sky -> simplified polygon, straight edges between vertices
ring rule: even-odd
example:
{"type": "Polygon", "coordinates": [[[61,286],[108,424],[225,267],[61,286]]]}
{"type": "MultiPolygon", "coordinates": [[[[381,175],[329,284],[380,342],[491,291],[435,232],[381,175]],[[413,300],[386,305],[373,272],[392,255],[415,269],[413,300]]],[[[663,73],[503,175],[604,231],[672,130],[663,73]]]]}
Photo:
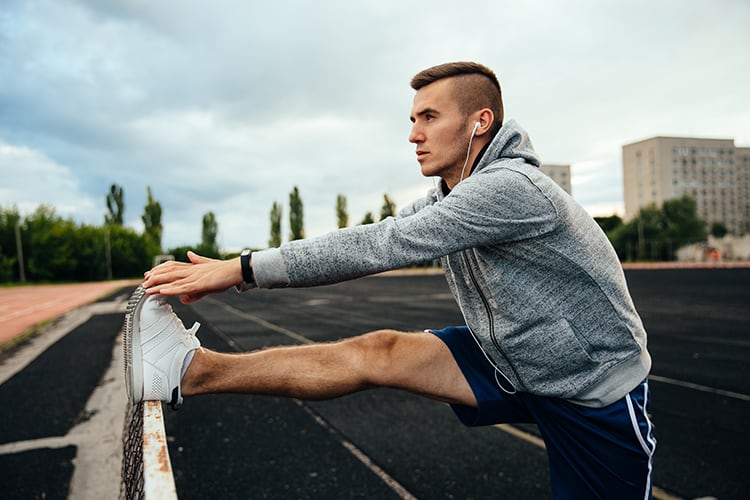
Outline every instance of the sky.
{"type": "Polygon", "coordinates": [[[506,114],[527,130],[542,162],[571,164],[573,197],[593,215],[623,214],[621,146],[656,135],[731,138],[739,146],[750,146],[750,3],[746,0],[577,0],[495,1],[393,0],[360,1],[140,0],[0,0],[0,208],[14,208],[29,216],[41,203],[54,206],[57,214],[83,224],[102,225],[106,211],[106,196],[112,183],[122,186],[125,196],[125,224],[140,232],[148,185],[163,209],[163,248],[200,243],[202,215],[213,211],[219,224],[218,244],[224,251],[267,247],[270,234],[270,209],[274,201],[284,206],[283,237],[288,238],[288,195],[296,185],[303,201],[306,236],[316,236],[336,228],[335,198],[342,193],[347,199],[351,225],[360,222],[368,210],[378,217],[386,193],[401,207],[425,194],[435,181],[421,176],[413,145],[408,142],[412,100],[411,77],[422,69],[448,61],[478,61],[494,69],[501,82],[506,114]]]}

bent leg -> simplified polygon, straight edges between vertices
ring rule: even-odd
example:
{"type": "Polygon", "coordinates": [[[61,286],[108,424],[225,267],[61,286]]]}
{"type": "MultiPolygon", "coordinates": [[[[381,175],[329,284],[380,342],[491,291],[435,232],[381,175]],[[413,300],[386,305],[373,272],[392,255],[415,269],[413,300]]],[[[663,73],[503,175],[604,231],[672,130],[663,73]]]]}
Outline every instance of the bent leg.
{"type": "Polygon", "coordinates": [[[652,461],[656,443],[653,434],[653,426],[647,414],[648,394],[648,382],[643,382],[622,399],[605,408],[588,408],[565,401],[531,396],[526,397],[545,441],[549,458],[552,491],[555,498],[605,498],[610,499],[651,498],[651,483],[652,461]]]}
{"type": "Polygon", "coordinates": [[[209,350],[197,351],[182,381],[181,394],[188,395],[226,392],[291,397],[310,400],[328,399],[375,387],[390,387],[404,390],[443,402],[477,406],[473,393],[447,346],[430,332],[409,333],[390,330],[381,330],[332,343],[277,347],[241,354],[218,353],[209,350]]]}

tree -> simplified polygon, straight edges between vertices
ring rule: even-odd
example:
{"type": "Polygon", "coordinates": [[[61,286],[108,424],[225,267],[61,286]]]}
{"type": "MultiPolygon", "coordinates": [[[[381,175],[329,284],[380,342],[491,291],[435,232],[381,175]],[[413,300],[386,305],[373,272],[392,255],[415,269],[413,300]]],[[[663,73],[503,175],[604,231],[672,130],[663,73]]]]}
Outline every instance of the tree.
{"type": "Polygon", "coordinates": [[[694,199],[688,196],[685,196],[664,202],[662,209],[664,215],[665,225],[665,230],[664,238],[679,245],[705,240],[706,236],[706,223],[697,216],[697,205],[694,199]]]}
{"type": "Polygon", "coordinates": [[[705,239],[705,223],[697,217],[696,202],[688,196],[667,201],[660,209],[653,204],[641,209],[636,217],[626,224],[621,225],[608,234],[621,260],[673,260],[676,250],[681,246],[705,239]]]}
{"type": "Polygon", "coordinates": [[[174,257],[175,261],[189,263],[190,261],[187,255],[187,251],[195,251],[203,256],[210,257],[209,255],[205,255],[200,249],[195,248],[191,245],[183,245],[181,246],[173,247],[168,249],[164,254],[170,255],[174,257]]]}
{"type": "Polygon", "coordinates": [[[202,224],[201,242],[196,250],[200,255],[212,258],[220,258],[220,254],[216,240],[218,233],[218,223],[213,212],[210,211],[203,215],[202,224]]]}
{"type": "MultiPolygon", "coordinates": [[[[21,218],[16,206],[6,209],[0,208],[0,282],[6,282],[15,281],[20,279],[20,271],[18,261],[18,242],[16,238],[16,227],[21,225],[21,218]]],[[[18,231],[18,235],[21,236],[21,228],[19,226],[18,231]]]]}
{"type": "Polygon", "coordinates": [[[54,206],[40,205],[32,215],[25,219],[25,229],[26,237],[24,254],[27,255],[27,265],[28,277],[33,281],[50,281],[71,279],[75,262],[73,258],[73,249],[74,243],[72,222],[64,220],[55,213],[54,206]]]}
{"type": "Polygon", "coordinates": [[[152,245],[148,237],[144,234],[139,234],[131,228],[120,226],[113,226],[109,228],[112,260],[112,275],[114,279],[123,278],[129,278],[141,276],[144,269],[148,269],[152,263],[153,254],[151,249],[152,245]]]}
{"type": "Polygon", "coordinates": [[[276,202],[274,202],[271,209],[270,216],[270,232],[269,247],[276,248],[281,246],[281,230],[282,212],[282,208],[280,204],[276,202]]]}
{"type": "Polygon", "coordinates": [[[144,209],[144,213],[142,216],[142,220],[144,224],[144,233],[150,240],[154,247],[155,253],[161,253],[161,240],[163,227],[161,223],[162,209],[160,203],[154,200],[150,185],[147,188],[147,203],[144,209]]]}
{"type": "Polygon", "coordinates": [[[0,282],[17,281],[19,277],[15,230],[16,226],[22,234],[21,242],[25,273],[31,282],[76,281],[90,281],[110,278],[106,254],[108,232],[112,259],[111,278],[131,278],[141,276],[151,263],[153,245],[145,234],[138,234],[132,229],[116,224],[101,226],[81,225],[57,215],[53,206],[39,205],[33,214],[22,219],[16,210],[0,210],[0,282]]]}
{"type": "Polygon", "coordinates": [[[723,223],[719,222],[714,222],[711,226],[710,230],[710,234],[717,238],[723,238],[728,232],[727,227],[723,223]]]}
{"type": "Polygon", "coordinates": [[[622,218],[615,214],[609,216],[604,216],[594,217],[594,219],[604,232],[608,234],[615,229],[623,224],[622,218]]]}
{"type": "Polygon", "coordinates": [[[202,223],[202,236],[201,243],[206,246],[213,247],[217,247],[216,241],[218,230],[218,223],[213,212],[209,211],[203,216],[202,223]]]}
{"type": "Polygon", "coordinates": [[[105,215],[105,223],[108,224],[123,225],[124,209],[124,195],[123,188],[115,184],[112,184],[109,192],[106,198],[106,202],[108,210],[108,214],[105,215]]]}
{"type": "Polygon", "coordinates": [[[621,225],[609,233],[613,245],[620,259],[624,261],[645,260],[661,260],[659,254],[661,250],[659,245],[664,226],[662,211],[652,204],[641,209],[636,217],[626,224],[621,225]]]}
{"type": "Polygon", "coordinates": [[[365,215],[360,223],[360,225],[362,225],[371,224],[375,222],[373,218],[372,212],[368,211],[365,215]]]}
{"type": "Polygon", "coordinates": [[[290,225],[290,241],[302,239],[304,238],[303,205],[297,186],[295,186],[289,196],[290,213],[289,217],[290,225]]]}
{"type": "Polygon", "coordinates": [[[395,216],[396,208],[395,202],[386,194],[384,194],[384,201],[382,207],[381,206],[380,219],[381,221],[390,216],[395,216]]]}
{"type": "Polygon", "coordinates": [[[345,196],[339,193],[336,200],[336,206],[337,228],[343,228],[348,226],[349,220],[347,205],[347,200],[345,196]]]}

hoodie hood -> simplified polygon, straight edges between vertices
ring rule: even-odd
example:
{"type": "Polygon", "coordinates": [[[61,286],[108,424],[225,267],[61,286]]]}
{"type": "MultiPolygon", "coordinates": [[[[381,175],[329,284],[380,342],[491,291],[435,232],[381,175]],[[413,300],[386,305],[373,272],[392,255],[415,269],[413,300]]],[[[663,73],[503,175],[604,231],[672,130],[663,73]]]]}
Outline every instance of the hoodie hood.
{"type": "Polygon", "coordinates": [[[515,120],[511,119],[504,124],[493,139],[474,170],[478,171],[490,164],[500,159],[522,159],[527,163],[534,166],[539,167],[541,163],[539,158],[535,152],[530,139],[527,133],[515,120]]]}

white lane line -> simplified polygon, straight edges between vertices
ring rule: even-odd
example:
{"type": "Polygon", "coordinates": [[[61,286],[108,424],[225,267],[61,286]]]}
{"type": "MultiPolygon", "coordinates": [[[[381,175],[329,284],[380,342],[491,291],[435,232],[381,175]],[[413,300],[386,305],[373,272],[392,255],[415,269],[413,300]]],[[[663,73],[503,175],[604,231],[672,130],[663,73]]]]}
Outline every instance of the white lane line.
{"type": "Polygon", "coordinates": [[[682,387],[709,393],[746,401],[750,401],[750,395],[723,390],[701,385],[665,377],[654,375],[649,375],[648,379],[658,382],[665,383],[682,387]]]}
{"type": "Polygon", "coordinates": [[[78,443],[75,439],[67,435],[65,436],[59,436],[39,438],[22,441],[11,442],[0,444],[0,455],[12,454],[42,448],[48,448],[53,449],[62,448],[71,445],[77,445],[78,443]]]}
{"type": "MultiPolygon", "coordinates": [[[[398,482],[379,467],[351,442],[341,439],[341,444],[351,453],[379,477],[403,499],[411,500],[416,498],[398,482]]],[[[232,313],[306,344],[313,343],[313,341],[297,333],[269,322],[258,317],[240,310],[211,297],[206,297],[203,302],[210,302],[232,313]]],[[[495,427],[516,437],[542,448],[546,449],[544,442],[541,438],[507,424],[497,424],[495,427]]],[[[658,500],[680,500],[680,498],[670,494],[658,487],[652,486],[654,498],[658,500]]],[[[295,399],[294,401],[298,404],[314,418],[318,424],[333,432],[329,424],[315,414],[300,401],[295,399]]],[[[652,376],[648,378],[658,381],[671,380],[661,377],[652,376]]],[[[221,334],[235,348],[239,347],[233,340],[221,334]]],[[[737,396],[748,397],[740,394],[737,396]]]]}
{"type": "Polygon", "coordinates": [[[79,307],[63,315],[52,324],[44,328],[10,357],[0,363],[0,384],[4,383],[14,375],[22,370],[56,342],[76,328],[90,319],[93,314],[125,313],[126,300],[108,302],[94,303],[79,307]]]}
{"type": "Polygon", "coordinates": [[[546,446],[543,440],[537,436],[533,434],[514,427],[509,424],[496,424],[493,426],[516,437],[532,444],[543,449],[546,449],[546,446]]]}
{"type": "MultiPolygon", "coordinates": [[[[538,447],[546,450],[546,446],[543,440],[537,436],[533,434],[508,424],[496,424],[494,427],[505,432],[510,434],[515,437],[525,441],[538,447]]],[[[676,496],[656,486],[652,485],[652,490],[653,498],[660,500],[682,500],[681,497],[676,496]]]]}
{"type": "MultiPolygon", "coordinates": [[[[53,436],[1,444],[0,455],[7,455],[44,448],[60,448],[72,445],[77,447],[76,456],[73,460],[73,472],[70,483],[69,497],[81,500],[97,500],[103,498],[117,498],[119,492],[122,472],[122,432],[127,402],[124,376],[123,353],[121,335],[117,335],[113,343],[111,361],[88,400],[81,415],[90,416],[67,431],[65,436],[53,436]]],[[[66,322],[60,329],[60,334],[64,335],[91,317],[92,308],[85,307],[65,315],[66,322]]],[[[119,303],[102,303],[95,308],[102,314],[114,312],[124,312],[124,306],[119,303]],[[110,304],[108,309],[104,304],[110,304]]],[[[53,338],[58,336],[57,331],[53,338]]]]}
{"type": "Polygon", "coordinates": [[[309,344],[315,342],[293,331],[279,326],[269,322],[257,316],[245,312],[225,303],[213,298],[209,297],[202,299],[206,302],[209,302],[222,308],[236,315],[254,322],[268,329],[282,334],[302,343],[309,344]]]}
{"type": "Polygon", "coordinates": [[[294,402],[300,406],[305,411],[322,427],[338,439],[341,445],[378,477],[399,496],[402,500],[416,500],[416,497],[395,479],[380,467],[368,456],[360,449],[350,441],[344,438],[326,421],[300,400],[295,399],[294,402]]]}
{"type": "MultiPolygon", "coordinates": [[[[291,399],[312,417],[316,423],[336,437],[342,446],[379,478],[403,500],[416,500],[416,497],[378,465],[366,454],[353,443],[342,436],[326,421],[300,400],[291,399]]],[[[264,327],[287,336],[304,344],[314,343],[315,342],[293,331],[274,324],[210,297],[202,299],[221,307],[225,310],[240,317],[254,322],[264,327]]],[[[221,337],[236,349],[241,350],[240,346],[224,333],[220,333],[221,337]]],[[[212,326],[213,331],[219,331],[216,327],[212,326]]]]}

